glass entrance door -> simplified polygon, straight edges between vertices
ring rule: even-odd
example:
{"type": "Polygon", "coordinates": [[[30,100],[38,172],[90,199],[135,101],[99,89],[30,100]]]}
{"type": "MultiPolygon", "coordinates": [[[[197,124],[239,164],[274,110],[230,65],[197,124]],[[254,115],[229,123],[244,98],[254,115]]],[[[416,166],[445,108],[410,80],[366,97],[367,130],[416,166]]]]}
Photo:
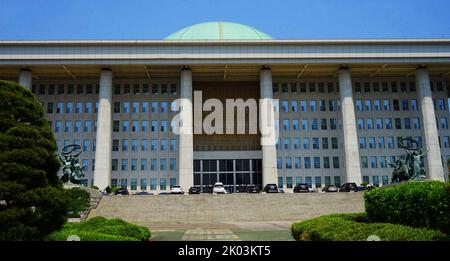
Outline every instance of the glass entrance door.
{"type": "Polygon", "coordinates": [[[261,184],[262,184],[261,159],[240,159],[228,160],[224,159],[216,160],[209,160],[194,160],[194,186],[201,188],[201,192],[212,192],[213,185],[218,181],[223,183],[225,187],[230,193],[239,192],[246,192],[247,187],[251,185],[255,185],[260,189],[262,189],[261,184]]]}

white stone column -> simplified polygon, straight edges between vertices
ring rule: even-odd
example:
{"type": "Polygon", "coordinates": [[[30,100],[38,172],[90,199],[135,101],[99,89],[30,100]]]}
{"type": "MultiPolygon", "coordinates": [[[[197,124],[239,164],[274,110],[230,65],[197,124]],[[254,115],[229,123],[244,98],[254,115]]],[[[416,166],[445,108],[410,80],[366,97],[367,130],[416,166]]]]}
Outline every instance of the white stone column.
{"type": "Polygon", "coordinates": [[[108,69],[102,69],[100,76],[99,105],[97,119],[97,126],[96,145],[95,160],[94,183],[100,190],[104,190],[108,186],[110,186],[112,162],[111,156],[112,154],[112,105],[111,107],[112,99],[112,72],[108,69]]]}
{"type": "Polygon", "coordinates": [[[262,159],[262,185],[263,187],[268,184],[278,184],[277,180],[278,174],[277,175],[276,148],[276,143],[275,114],[273,102],[272,75],[270,68],[263,68],[260,72],[260,110],[259,114],[261,137],[262,159]],[[263,128],[267,129],[264,132],[263,128]]]}
{"type": "Polygon", "coordinates": [[[342,123],[344,142],[344,149],[345,169],[344,182],[353,182],[360,186],[362,181],[360,164],[360,160],[356,122],[352,88],[351,76],[349,68],[343,66],[339,71],[339,80],[340,96],[342,119],[342,123]]]}
{"type": "Polygon", "coordinates": [[[19,80],[18,82],[20,85],[25,87],[31,90],[32,86],[32,73],[30,70],[26,69],[22,69],[20,72],[19,76],[19,80]]]}
{"type": "Polygon", "coordinates": [[[427,154],[425,158],[427,161],[428,167],[427,176],[431,179],[444,181],[444,173],[441,158],[441,154],[438,137],[438,133],[431,91],[428,71],[426,67],[421,67],[416,70],[416,82],[421,109],[423,122],[423,129],[427,154]]]}
{"type": "Polygon", "coordinates": [[[193,184],[194,175],[193,170],[193,116],[192,93],[192,73],[190,69],[185,68],[181,70],[180,103],[181,107],[180,114],[181,123],[180,121],[179,150],[179,184],[186,193],[193,184]]]}

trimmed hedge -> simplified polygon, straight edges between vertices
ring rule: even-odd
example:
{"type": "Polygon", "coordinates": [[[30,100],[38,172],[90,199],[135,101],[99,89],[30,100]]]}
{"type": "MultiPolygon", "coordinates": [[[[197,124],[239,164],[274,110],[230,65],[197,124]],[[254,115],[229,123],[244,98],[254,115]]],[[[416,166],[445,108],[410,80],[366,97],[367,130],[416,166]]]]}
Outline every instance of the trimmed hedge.
{"type": "Polygon", "coordinates": [[[423,228],[415,228],[402,225],[385,223],[369,223],[365,213],[357,213],[355,214],[338,214],[328,215],[301,222],[294,223],[291,227],[291,234],[294,239],[298,241],[366,241],[369,236],[374,235],[378,236],[383,241],[420,241],[443,240],[448,240],[448,237],[440,231],[436,230],[431,230],[423,228]]]}
{"type": "Polygon", "coordinates": [[[103,217],[94,217],[94,218],[78,223],[66,223],[61,230],[53,233],[47,237],[47,240],[56,241],[66,241],[68,236],[75,235],[80,237],[81,241],[146,241],[151,237],[151,233],[147,228],[128,223],[120,219],[107,219],[103,217]]]}
{"type": "Polygon", "coordinates": [[[437,229],[449,234],[450,230],[450,184],[438,181],[410,181],[393,186],[370,190],[364,194],[366,212],[371,221],[401,224],[416,227],[423,227],[437,229]]]}
{"type": "Polygon", "coordinates": [[[69,189],[66,192],[68,196],[67,206],[67,210],[69,214],[77,214],[81,213],[90,207],[90,196],[89,192],[77,187],[69,189]]]}

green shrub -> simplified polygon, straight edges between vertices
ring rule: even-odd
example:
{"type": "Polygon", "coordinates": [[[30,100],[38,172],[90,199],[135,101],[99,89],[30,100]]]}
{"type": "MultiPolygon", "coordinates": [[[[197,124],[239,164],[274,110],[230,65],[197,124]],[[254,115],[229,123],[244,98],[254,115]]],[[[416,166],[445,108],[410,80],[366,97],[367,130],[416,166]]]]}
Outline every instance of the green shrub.
{"type": "Polygon", "coordinates": [[[147,228],[128,223],[120,219],[107,219],[103,217],[94,217],[94,218],[78,223],[66,223],[62,230],[52,233],[46,240],[59,241],[66,241],[68,236],[75,235],[79,236],[82,241],[146,241],[151,237],[151,233],[147,228]]]}
{"type": "Polygon", "coordinates": [[[371,221],[408,225],[415,227],[424,227],[438,229],[448,234],[450,231],[450,184],[438,181],[410,181],[398,185],[376,189],[369,191],[364,194],[366,212],[371,221]]]}
{"type": "Polygon", "coordinates": [[[80,188],[74,188],[66,190],[69,199],[68,202],[67,211],[68,209],[69,214],[78,214],[86,210],[90,205],[90,194],[86,191],[80,188]]]}
{"type": "Polygon", "coordinates": [[[53,132],[44,116],[42,105],[28,89],[13,82],[0,81],[0,241],[7,240],[40,240],[53,231],[60,230],[66,220],[66,195],[57,174],[60,164],[55,154],[56,150],[56,143],[53,132]]]}
{"type": "Polygon", "coordinates": [[[436,230],[430,230],[423,228],[415,228],[402,225],[385,223],[369,223],[366,213],[358,213],[354,214],[338,214],[322,216],[317,218],[301,222],[294,223],[291,227],[291,234],[295,240],[300,241],[366,241],[369,236],[374,235],[378,236],[383,241],[419,241],[442,240],[448,240],[448,237],[440,231],[436,230]]]}

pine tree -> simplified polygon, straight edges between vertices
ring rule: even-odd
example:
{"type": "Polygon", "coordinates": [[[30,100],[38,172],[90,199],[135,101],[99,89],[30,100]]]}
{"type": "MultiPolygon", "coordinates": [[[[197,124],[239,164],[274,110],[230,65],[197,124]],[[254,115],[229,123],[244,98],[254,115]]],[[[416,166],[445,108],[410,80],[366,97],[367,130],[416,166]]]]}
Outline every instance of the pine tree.
{"type": "Polygon", "coordinates": [[[42,240],[45,235],[61,228],[65,221],[66,207],[66,194],[57,175],[60,165],[55,154],[56,144],[53,133],[43,115],[43,108],[32,93],[27,89],[13,82],[0,81],[0,240],[42,240]]]}

